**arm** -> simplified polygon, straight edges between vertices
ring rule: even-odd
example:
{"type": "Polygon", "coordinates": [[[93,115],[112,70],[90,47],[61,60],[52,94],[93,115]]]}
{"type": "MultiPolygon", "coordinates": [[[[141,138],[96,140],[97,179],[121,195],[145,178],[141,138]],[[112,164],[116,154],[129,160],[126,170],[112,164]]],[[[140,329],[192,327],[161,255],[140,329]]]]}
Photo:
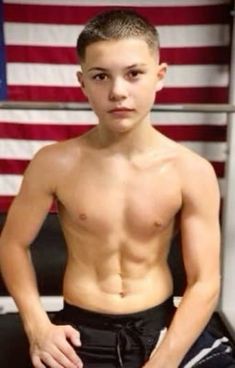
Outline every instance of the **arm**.
{"type": "MultiPolygon", "coordinates": [[[[29,250],[29,246],[36,236],[45,218],[52,203],[56,189],[55,185],[57,174],[54,161],[51,156],[51,148],[45,148],[33,159],[26,171],[20,191],[9,210],[6,222],[0,238],[0,263],[1,271],[7,287],[14,299],[20,312],[24,327],[30,343],[32,359],[35,367],[41,368],[45,367],[41,361],[41,357],[47,355],[46,359],[49,364],[52,358],[47,356],[56,348],[51,346],[55,343],[54,331],[57,326],[52,325],[46,313],[43,309],[40,300],[35,274],[31,260],[29,250]]],[[[71,349],[70,345],[66,346],[66,341],[62,339],[62,334],[66,335],[74,341],[75,331],[68,330],[68,325],[64,331],[60,331],[60,340],[61,350],[67,351],[68,359],[63,357],[59,352],[53,359],[57,359],[57,355],[61,361],[68,361],[72,359],[77,364],[79,359],[71,349]]],[[[77,365],[70,363],[62,367],[76,368],[77,365]]]]}
{"type": "Polygon", "coordinates": [[[146,368],[177,368],[189,349],[200,334],[207,323],[216,306],[219,294],[220,280],[220,272],[219,249],[220,240],[219,217],[219,206],[220,198],[216,178],[213,170],[209,163],[199,158],[199,162],[191,162],[190,166],[193,170],[188,167],[187,174],[182,174],[183,204],[181,216],[182,249],[187,279],[187,286],[181,302],[176,312],[168,331],[158,349],[154,351],[149,361],[146,365],[146,368]]]}

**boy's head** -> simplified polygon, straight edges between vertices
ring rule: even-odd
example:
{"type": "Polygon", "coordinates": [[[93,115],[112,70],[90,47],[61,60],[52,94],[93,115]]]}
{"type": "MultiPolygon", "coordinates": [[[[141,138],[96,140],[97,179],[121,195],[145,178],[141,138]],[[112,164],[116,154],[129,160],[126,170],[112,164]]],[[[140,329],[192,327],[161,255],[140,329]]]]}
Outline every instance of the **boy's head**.
{"type": "Polygon", "coordinates": [[[158,51],[159,45],[158,34],[154,27],[145,19],[133,11],[129,10],[112,10],[101,14],[92,19],[85,27],[78,39],[77,44],[77,49],[80,60],[81,68],[77,73],[77,77],[83,92],[87,98],[92,108],[98,117],[100,124],[116,132],[124,132],[129,130],[140,123],[149,121],[149,113],[154,102],[156,93],[163,87],[163,83],[167,67],[166,63],[159,63],[159,55],[158,51]]]}
{"type": "Polygon", "coordinates": [[[77,53],[81,61],[85,60],[87,46],[99,41],[120,40],[130,38],[135,38],[144,39],[152,52],[155,53],[159,50],[159,38],[158,33],[154,26],[151,24],[143,17],[134,11],[126,9],[115,9],[100,14],[89,21],[79,36],[77,42],[77,53]]]}

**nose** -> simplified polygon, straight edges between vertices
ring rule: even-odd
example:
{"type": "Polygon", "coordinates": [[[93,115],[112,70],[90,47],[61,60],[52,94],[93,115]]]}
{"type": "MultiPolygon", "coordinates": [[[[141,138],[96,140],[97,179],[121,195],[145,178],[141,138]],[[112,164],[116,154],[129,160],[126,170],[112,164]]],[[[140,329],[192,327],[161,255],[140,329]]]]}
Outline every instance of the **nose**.
{"type": "Polygon", "coordinates": [[[112,101],[119,101],[125,99],[127,96],[127,87],[124,80],[120,78],[117,78],[112,82],[109,93],[109,99],[112,101]]]}

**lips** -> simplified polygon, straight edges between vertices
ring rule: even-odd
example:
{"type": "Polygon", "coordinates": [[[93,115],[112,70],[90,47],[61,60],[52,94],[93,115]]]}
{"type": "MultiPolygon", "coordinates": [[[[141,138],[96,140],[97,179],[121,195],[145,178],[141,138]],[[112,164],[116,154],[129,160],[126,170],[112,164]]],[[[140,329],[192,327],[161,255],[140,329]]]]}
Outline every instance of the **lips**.
{"type": "Polygon", "coordinates": [[[121,108],[115,108],[108,111],[111,113],[115,113],[128,112],[135,111],[132,109],[124,107],[119,107],[121,108]]]}

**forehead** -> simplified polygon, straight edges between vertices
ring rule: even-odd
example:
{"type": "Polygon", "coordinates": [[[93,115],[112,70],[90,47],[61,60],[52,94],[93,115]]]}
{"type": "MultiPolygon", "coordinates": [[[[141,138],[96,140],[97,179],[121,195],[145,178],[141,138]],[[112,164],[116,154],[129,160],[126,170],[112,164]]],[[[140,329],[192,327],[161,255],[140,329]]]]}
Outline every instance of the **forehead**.
{"type": "Polygon", "coordinates": [[[111,68],[120,67],[125,67],[126,65],[143,64],[152,64],[156,62],[157,56],[157,51],[155,52],[149,47],[145,40],[137,38],[129,38],[120,40],[99,41],[94,43],[86,47],[85,59],[83,63],[84,69],[89,69],[95,67],[111,68]]]}

